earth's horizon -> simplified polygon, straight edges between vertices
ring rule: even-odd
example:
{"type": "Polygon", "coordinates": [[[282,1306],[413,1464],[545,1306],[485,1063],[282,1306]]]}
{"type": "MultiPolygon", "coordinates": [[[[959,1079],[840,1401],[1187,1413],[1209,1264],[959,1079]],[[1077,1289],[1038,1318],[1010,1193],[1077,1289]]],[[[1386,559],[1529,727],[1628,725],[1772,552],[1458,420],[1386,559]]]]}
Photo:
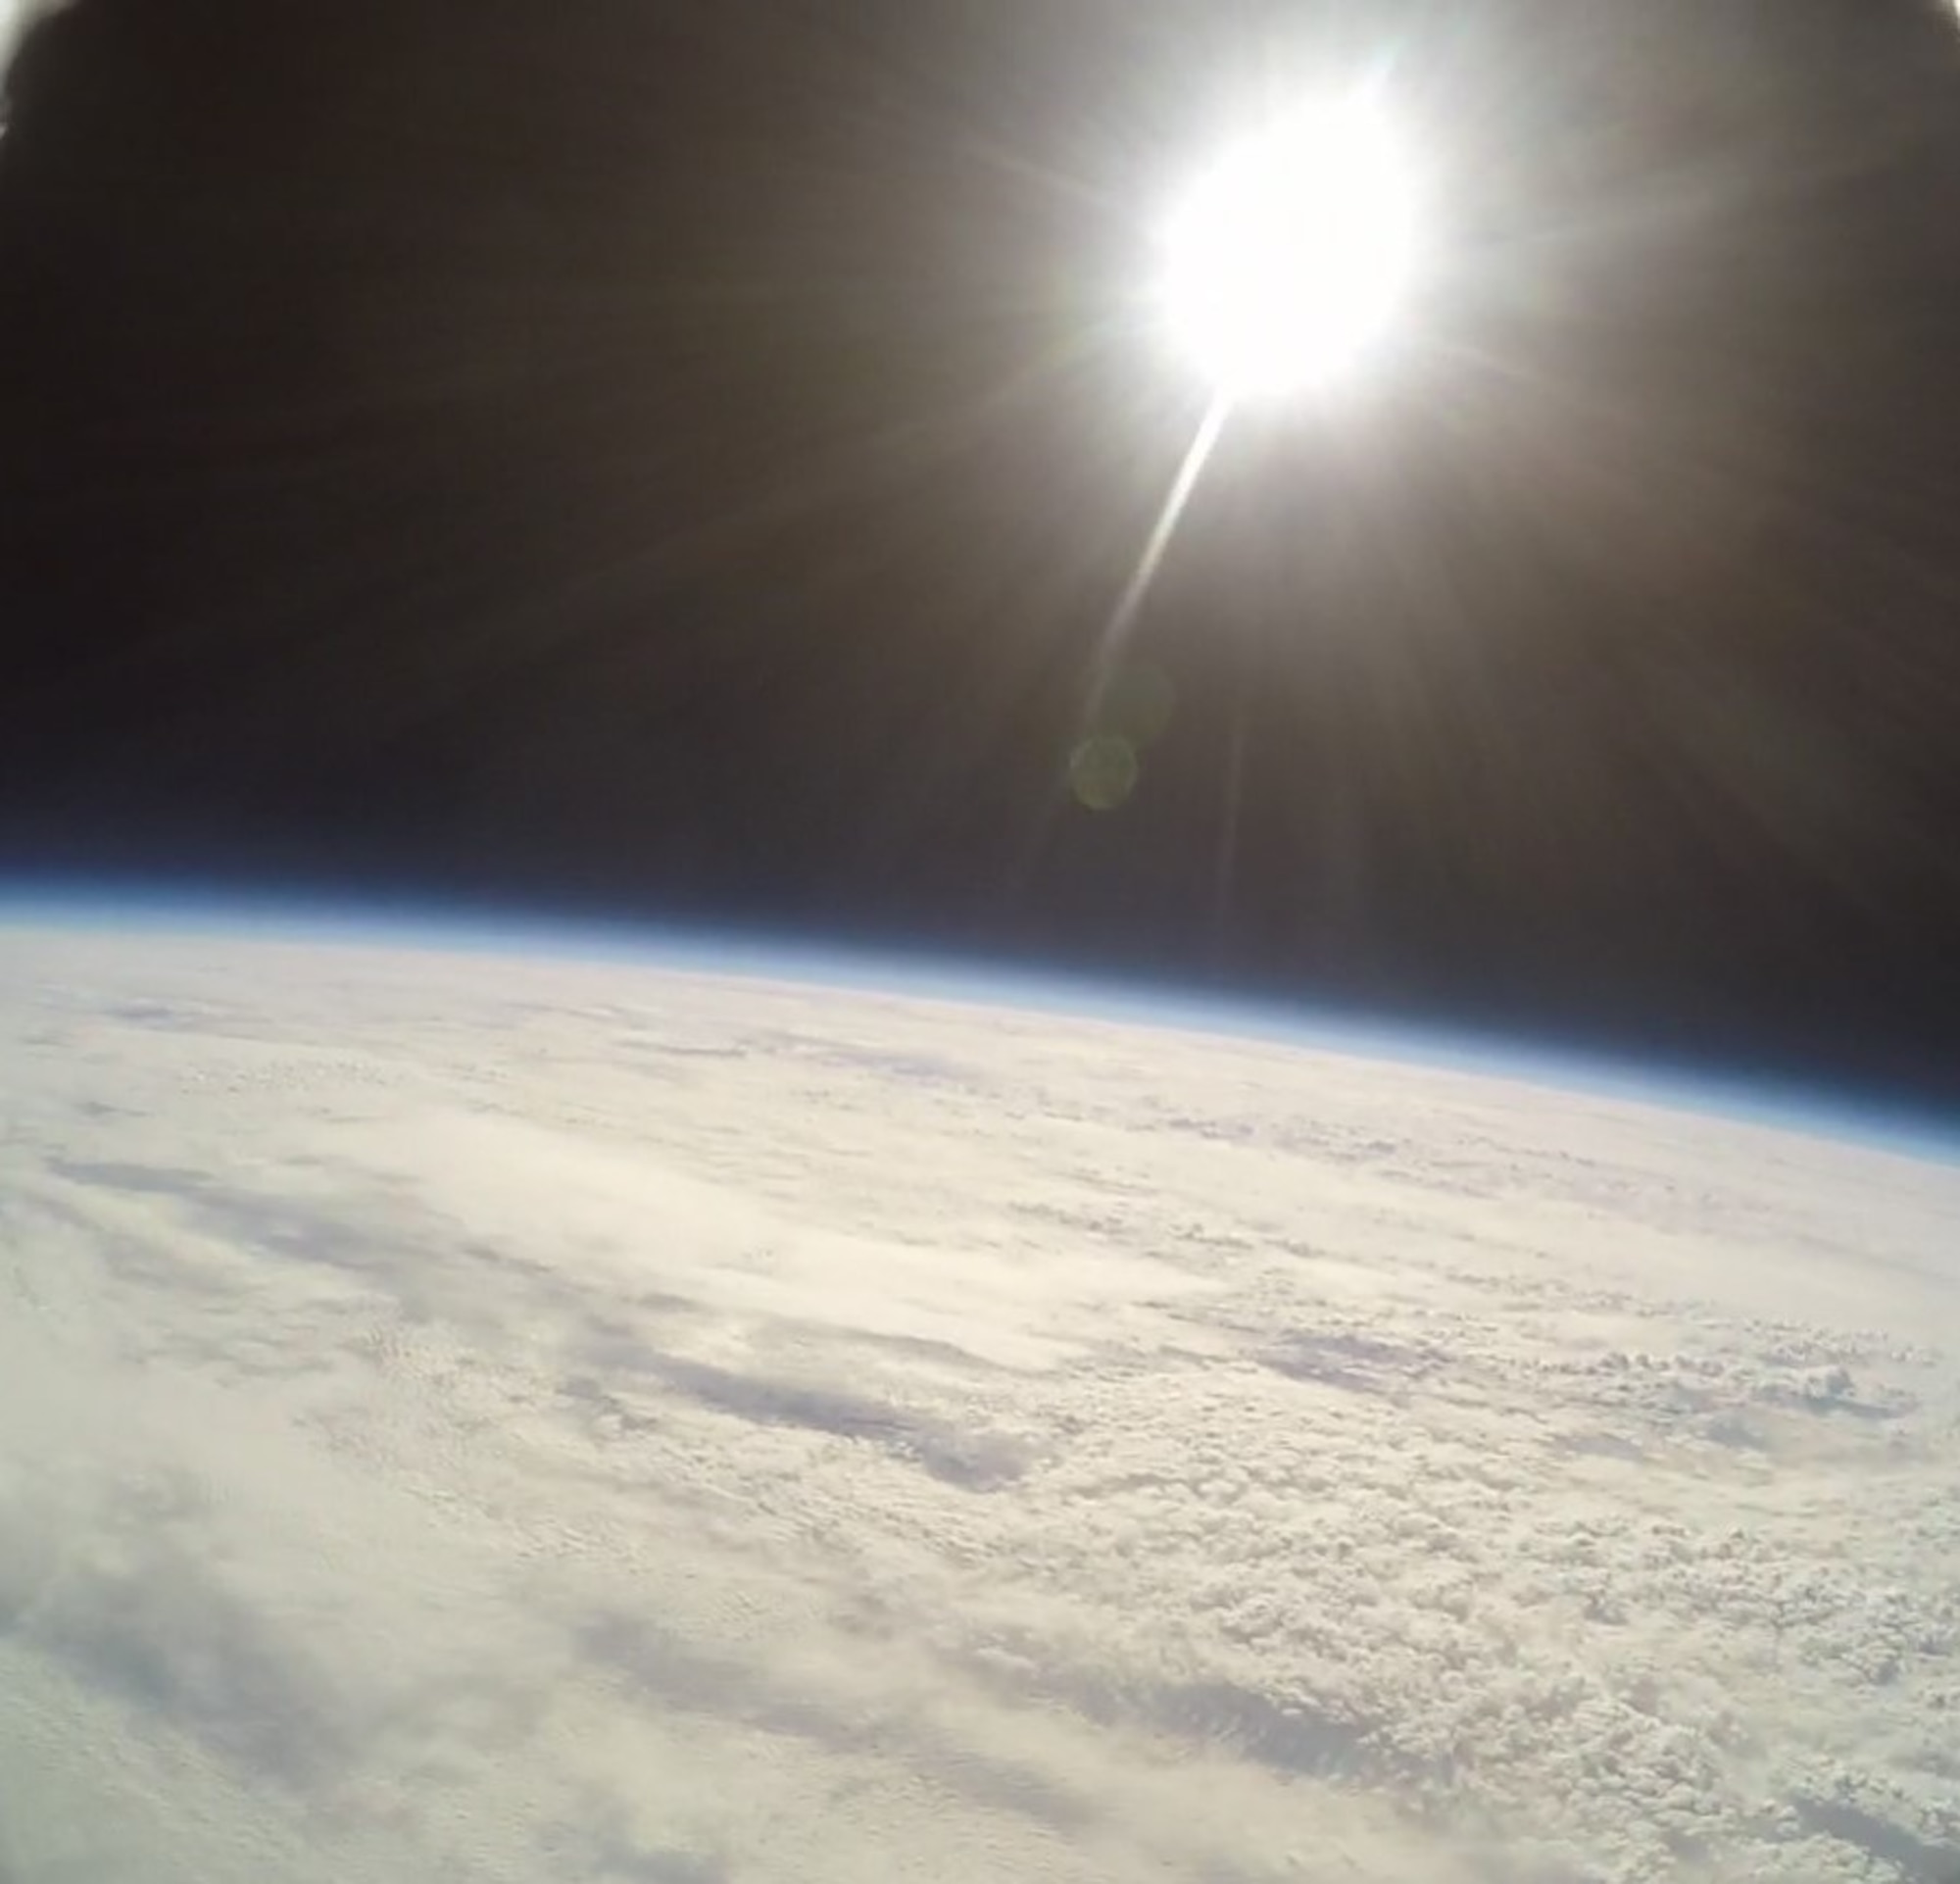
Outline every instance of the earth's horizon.
{"type": "Polygon", "coordinates": [[[1742,1049],[1687,1059],[1673,1040],[1660,1046],[1550,1024],[1477,1018],[1470,1008],[1419,1016],[1306,991],[1291,998],[1121,968],[995,957],[917,943],[876,941],[755,924],[540,909],[502,899],[455,906],[390,897],[202,887],[186,894],[113,875],[51,888],[0,880],[0,937],[55,932],[232,941],[283,946],[611,965],[630,972],[664,971],[845,992],[870,992],[1016,1014],[1049,1014],[1442,1070],[1481,1073],[1582,1098],[1605,1097],[1869,1147],[1914,1160],[1960,1164],[1960,1110],[1903,1088],[1788,1066],[1758,1070],[1742,1049]]]}
{"type": "Polygon", "coordinates": [[[1824,1884],[1951,1884],[1960,1874],[1960,1166],[1820,1131],[1496,1070],[1139,1018],[786,975],[787,949],[744,974],[405,933],[265,935],[45,911],[0,917],[0,1880],[567,1879],[631,1884],[853,1884],[882,1878],[1620,1884],[1660,1877],[1824,1884]]]}

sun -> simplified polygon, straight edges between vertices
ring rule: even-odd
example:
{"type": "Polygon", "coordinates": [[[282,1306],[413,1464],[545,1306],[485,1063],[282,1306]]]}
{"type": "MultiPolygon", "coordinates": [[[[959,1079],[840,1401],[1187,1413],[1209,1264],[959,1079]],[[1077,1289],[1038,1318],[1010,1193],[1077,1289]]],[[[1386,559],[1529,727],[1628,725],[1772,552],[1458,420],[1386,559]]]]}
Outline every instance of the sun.
{"type": "Polygon", "coordinates": [[[1388,332],[1410,284],[1416,246],[1416,193],[1407,160],[1386,118],[1374,101],[1354,99],[1307,106],[1244,138],[1224,153],[1176,203],[1160,230],[1160,308],[1174,342],[1225,400],[1280,395],[1326,385],[1347,375],[1388,332]]]}

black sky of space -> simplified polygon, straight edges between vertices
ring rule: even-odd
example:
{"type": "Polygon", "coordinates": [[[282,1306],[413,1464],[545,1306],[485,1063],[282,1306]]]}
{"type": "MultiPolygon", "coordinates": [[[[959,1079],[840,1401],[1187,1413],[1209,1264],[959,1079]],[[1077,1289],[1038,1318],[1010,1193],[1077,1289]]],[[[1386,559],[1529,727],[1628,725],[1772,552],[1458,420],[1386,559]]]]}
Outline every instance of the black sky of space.
{"type": "Polygon", "coordinates": [[[1590,1037],[1960,1100],[1960,22],[1934,0],[1494,0],[1319,7],[1132,0],[743,0],[739,3],[80,0],[33,33],[14,73],[0,182],[0,870],[179,874],[738,922],[1069,963],[1590,1037]],[[1446,244],[1396,356],[1333,410],[1234,421],[1139,620],[1131,653],[1167,678],[1175,708],[1119,810],[1090,813],[1066,789],[1097,645],[1202,399],[1138,329],[1137,279],[1152,206],[1243,95],[1359,70],[1384,77],[1442,182],[1446,244]]]}

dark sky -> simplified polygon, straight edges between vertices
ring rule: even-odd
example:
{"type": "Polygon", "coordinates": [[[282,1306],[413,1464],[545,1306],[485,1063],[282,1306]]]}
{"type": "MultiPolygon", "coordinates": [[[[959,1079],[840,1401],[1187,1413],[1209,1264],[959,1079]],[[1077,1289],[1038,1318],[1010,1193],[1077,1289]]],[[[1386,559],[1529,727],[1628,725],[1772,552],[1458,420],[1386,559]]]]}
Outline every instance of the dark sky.
{"type": "Polygon", "coordinates": [[[80,0],[35,32],[15,70],[0,179],[0,868],[305,882],[920,940],[1619,1040],[1960,1099],[1960,22],[1937,0],[1455,0],[1280,6],[1213,0],[80,0]],[[1065,787],[1101,636],[1204,399],[1142,325],[1150,218],[1244,97],[1361,72],[1384,73],[1435,181],[1438,261],[1396,350],[1334,406],[1241,415],[1201,485],[1131,644],[1171,685],[1175,710],[1120,810],[1085,811],[1065,787]]]}

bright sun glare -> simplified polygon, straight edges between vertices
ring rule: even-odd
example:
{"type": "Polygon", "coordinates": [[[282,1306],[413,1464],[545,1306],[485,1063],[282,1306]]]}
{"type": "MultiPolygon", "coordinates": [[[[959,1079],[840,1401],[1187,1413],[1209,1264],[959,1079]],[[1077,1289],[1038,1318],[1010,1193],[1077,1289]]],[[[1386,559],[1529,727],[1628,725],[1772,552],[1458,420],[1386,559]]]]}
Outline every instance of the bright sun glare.
{"type": "Polygon", "coordinates": [[[1162,305],[1174,340],[1227,400],[1280,394],[1330,383],[1351,368],[1386,331],[1401,301],[1411,272],[1415,236],[1414,192],[1404,156],[1381,113],[1368,101],[1349,101],[1305,108],[1233,146],[1178,202],[1162,229],[1162,305]]]}

